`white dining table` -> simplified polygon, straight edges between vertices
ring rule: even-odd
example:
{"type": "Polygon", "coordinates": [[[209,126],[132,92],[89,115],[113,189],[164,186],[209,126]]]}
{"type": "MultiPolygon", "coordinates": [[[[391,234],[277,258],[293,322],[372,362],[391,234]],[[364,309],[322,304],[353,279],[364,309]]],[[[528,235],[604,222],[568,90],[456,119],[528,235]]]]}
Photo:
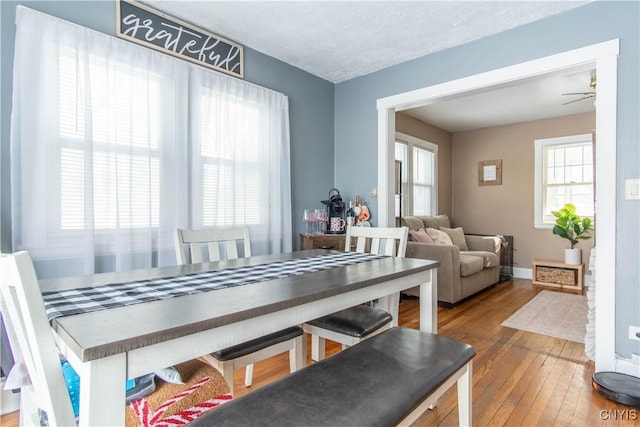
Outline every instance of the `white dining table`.
{"type": "MultiPolygon", "coordinates": [[[[299,324],[367,301],[385,298],[389,295],[416,286],[420,287],[420,330],[437,333],[437,261],[403,258],[385,257],[375,260],[201,293],[55,318],[50,321],[58,347],[80,376],[80,406],[79,425],[84,426],[115,426],[124,424],[126,391],[124,385],[126,379],[138,377],[284,328],[299,324]]],[[[40,280],[42,292],[65,290],[242,267],[262,265],[297,258],[318,256],[332,251],[312,250],[226,261],[46,280],[40,280]]]]}

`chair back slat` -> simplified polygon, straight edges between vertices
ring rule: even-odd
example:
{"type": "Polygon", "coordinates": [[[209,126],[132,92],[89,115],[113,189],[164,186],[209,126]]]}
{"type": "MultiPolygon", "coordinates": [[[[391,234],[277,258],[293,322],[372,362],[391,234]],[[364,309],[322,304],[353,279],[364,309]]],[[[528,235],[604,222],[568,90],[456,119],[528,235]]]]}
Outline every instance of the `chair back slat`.
{"type": "Polygon", "coordinates": [[[189,252],[188,254],[190,258],[192,263],[199,263],[203,262],[202,251],[202,247],[201,243],[197,242],[196,243],[192,243],[188,244],[189,252]]]}
{"type": "MultiPolygon", "coordinates": [[[[366,239],[364,238],[359,237],[358,239],[357,237],[355,251],[361,253],[365,253],[366,251],[366,239]]],[[[347,239],[346,246],[346,251],[350,251],[350,245],[351,239],[347,239]]]]}
{"type": "Polygon", "coordinates": [[[18,252],[14,254],[4,254],[0,256],[0,288],[2,296],[1,308],[11,347],[17,363],[23,359],[32,384],[21,388],[21,425],[39,425],[37,409],[45,410],[50,426],[64,426],[75,425],[75,418],[62,371],[60,360],[52,331],[47,319],[42,295],[31,258],[27,252],[18,252]]]}
{"type": "Polygon", "coordinates": [[[238,250],[236,241],[235,240],[233,241],[226,241],[225,240],[224,245],[226,249],[227,259],[238,259],[238,250]]]}
{"type": "Polygon", "coordinates": [[[381,239],[379,238],[372,238],[371,241],[371,246],[370,252],[372,253],[379,254],[380,252],[380,247],[381,239]]]}
{"type": "MultiPolygon", "coordinates": [[[[216,240],[215,242],[207,242],[209,256],[209,260],[212,261],[219,261],[221,258],[219,244],[216,240]]],[[[201,251],[199,248],[198,251],[199,260],[195,260],[192,256],[192,261],[193,263],[202,262],[201,251]]]]}
{"type": "Polygon", "coordinates": [[[177,229],[175,232],[175,243],[176,259],[179,265],[183,265],[189,263],[200,263],[204,261],[202,255],[202,250],[205,243],[208,250],[209,261],[218,261],[222,259],[223,251],[226,259],[239,259],[238,244],[242,243],[244,252],[244,257],[251,257],[251,251],[250,236],[248,227],[240,227],[231,229],[216,229],[212,228],[188,230],[184,229],[177,229]],[[186,253],[185,247],[189,248],[189,254],[186,253]]]}
{"type": "Polygon", "coordinates": [[[364,227],[348,226],[346,234],[345,251],[350,251],[350,243],[353,237],[357,238],[355,251],[362,253],[366,252],[376,254],[400,257],[405,257],[408,235],[408,227],[390,227],[386,228],[380,227],[364,227]],[[369,244],[369,248],[367,252],[367,241],[369,244]]]}

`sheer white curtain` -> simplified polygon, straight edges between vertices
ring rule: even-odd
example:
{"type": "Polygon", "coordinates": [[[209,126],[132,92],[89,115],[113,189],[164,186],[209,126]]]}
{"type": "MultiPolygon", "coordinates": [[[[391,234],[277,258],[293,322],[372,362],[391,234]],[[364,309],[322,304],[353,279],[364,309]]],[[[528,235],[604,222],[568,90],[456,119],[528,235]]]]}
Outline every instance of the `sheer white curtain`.
{"type": "Polygon", "coordinates": [[[43,277],[123,270],[175,264],[172,235],[174,228],[250,225],[253,254],[287,252],[292,247],[289,142],[288,99],[284,95],[67,22],[18,5],[15,56],[11,146],[12,250],[29,250],[37,265],[48,265],[51,271],[37,271],[43,277]]]}
{"type": "Polygon", "coordinates": [[[288,99],[282,94],[242,81],[202,69],[194,68],[191,73],[190,112],[192,143],[192,224],[194,228],[211,226],[220,227],[247,225],[251,228],[252,252],[257,254],[287,252],[291,250],[291,222],[288,99]]]}
{"type": "Polygon", "coordinates": [[[14,250],[29,250],[35,260],[66,260],[66,273],[87,274],[102,270],[125,270],[175,262],[172,251],[162,252],[163,248],[172,249],[172,231],[189,217],[186,208],[188,203],[187,106],[188,67],[173,58],[23,7],[18,7],[15,58],[11,145],[12,191],[12,238],[14,250]]]}

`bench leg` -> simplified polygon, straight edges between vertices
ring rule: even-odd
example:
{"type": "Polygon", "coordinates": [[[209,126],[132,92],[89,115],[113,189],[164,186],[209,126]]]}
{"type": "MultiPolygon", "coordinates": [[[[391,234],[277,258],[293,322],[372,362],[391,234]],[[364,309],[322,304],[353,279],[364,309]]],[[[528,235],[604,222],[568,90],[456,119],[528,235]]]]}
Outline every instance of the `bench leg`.
{"type": "Polygon", "coordinates": [[[457,381],[458,401],[459,423],[460,426],[472,426],[472,374],[473,368],[472,361],[468,361],[465,371],[457,381]]]}
{"type": "Polygon", "coordinates": [[[245,386],[249,388],[252,384],[253,372],[253,364],[247,364],[245,368],[245,386]]]}
{"type": "Polygon", "coordinates": [[[428,409],[433,409],[436,405],[438,399],[450,388],[457,383],[459,418],[459,426],[471,426],[472,418],[472,397],[471,393],[472,387],[472,361],[470,361],[453,374],[443,383],[429,395],[410,413],[397,424],[401,427],[409,427],[428,409]]]}

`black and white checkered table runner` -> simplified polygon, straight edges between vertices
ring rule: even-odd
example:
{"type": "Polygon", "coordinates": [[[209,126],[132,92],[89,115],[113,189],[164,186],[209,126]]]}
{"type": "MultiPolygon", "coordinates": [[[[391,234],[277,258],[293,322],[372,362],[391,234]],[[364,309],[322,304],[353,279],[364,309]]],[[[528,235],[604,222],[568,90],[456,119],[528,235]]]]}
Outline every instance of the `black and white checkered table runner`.
{"type": "Polygon", "coordinates": [[[94,287],[89,287],[60,291],[43,292],[47,315],[49,320],[62,316],[77,314],[130,305],[237,286],[339,267],[383,258],[385,256],[348,252],[340,252],[311,257],[299,258],[252,266],[178,276],[160,278],[122,283],[117,283],[94,287]]]}

